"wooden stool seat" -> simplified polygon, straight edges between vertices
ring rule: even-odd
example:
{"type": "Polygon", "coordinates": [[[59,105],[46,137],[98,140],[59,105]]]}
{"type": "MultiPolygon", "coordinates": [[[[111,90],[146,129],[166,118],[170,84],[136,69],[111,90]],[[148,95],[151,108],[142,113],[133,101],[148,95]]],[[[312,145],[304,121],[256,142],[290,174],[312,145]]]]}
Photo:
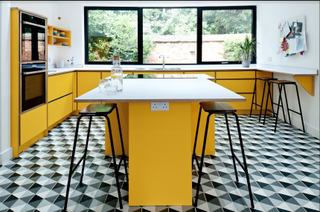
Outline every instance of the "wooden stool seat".
{"type": "Polygon", "coordinates": [[[293,81],[283,80],[271,80],[270,82],[278,84],[295,84],[297,83],[293,81]]]}
{"type": "Polygon", "coordinates": [[[116,104],[114,103],[109,104],[105,103],[107,104],[91,104],[89,105],[79,112],[79,114],[85,115],[89,115],[98,116],[100,114],[107,114],[111,113],[116,106],[116,104]]]}
{"type": "Polygon", "coordinates": [[[232,106],[225,102],[201,102],[200,105],[203,109],[205,112],[212,113],[229,113],[236,112],[236,109],[232,107],[232,106]]]}
{"type": "Polygon", "coordinates": [[[256,79],[266,81],[269,80],[277,80],[277,78],[269,77],[260,77],[256,79]]]}

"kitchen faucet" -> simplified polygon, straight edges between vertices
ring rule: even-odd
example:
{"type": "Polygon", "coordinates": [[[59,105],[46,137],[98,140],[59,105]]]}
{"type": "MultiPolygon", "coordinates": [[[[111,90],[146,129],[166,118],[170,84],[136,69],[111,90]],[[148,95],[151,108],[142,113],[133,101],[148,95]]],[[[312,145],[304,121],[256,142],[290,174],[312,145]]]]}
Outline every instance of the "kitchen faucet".
{"type": "Polygon", "coordinates": [[[165,56],[163,55],[161,55],[158,57],[161,58],[161,56],[163,57],[163,71],[165,68],[165,56]]]}

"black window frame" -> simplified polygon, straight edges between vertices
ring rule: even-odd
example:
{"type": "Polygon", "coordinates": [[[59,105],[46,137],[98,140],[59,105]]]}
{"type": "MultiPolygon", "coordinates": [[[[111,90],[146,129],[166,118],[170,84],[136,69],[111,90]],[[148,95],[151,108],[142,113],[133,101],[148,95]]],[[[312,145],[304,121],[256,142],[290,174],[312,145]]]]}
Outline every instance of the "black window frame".
{"type": "MultiPolygon", "coordinates": [[[[252,38],[256,38],[256,23],[257,13],[255,5],[250,5],[246,6],[218,6],[196,7],[110,7],[88,6],[84,6],[84,36],[85,52],[84,56],[85,61],[85,65],[109,65],[113,62],[101,61],[89,61],[89,54],[88,31],[88,11],[91,10],[136,10],[138,15],[138,40],[138,62],[127,62],[121,61],[121,64],[128,65],[132,64],[137,65],[160,65],[158,64],[149,64],[143,63],[143,9],[157,9],[161,8],[176,9],[183,9],[192,8],[197,9],[197,48],[196,63],[183,63],[179,64],[175,63],[174,64],[166,63],[168,65],[218,65],[237,64],[240,62],[236,61],[202,61],[202,18],[204,10],[223,10],[248,9],[252,10],[252,38]]],[[[251,64],[256,64],[256,56],[252,55],[251,64]]]]}

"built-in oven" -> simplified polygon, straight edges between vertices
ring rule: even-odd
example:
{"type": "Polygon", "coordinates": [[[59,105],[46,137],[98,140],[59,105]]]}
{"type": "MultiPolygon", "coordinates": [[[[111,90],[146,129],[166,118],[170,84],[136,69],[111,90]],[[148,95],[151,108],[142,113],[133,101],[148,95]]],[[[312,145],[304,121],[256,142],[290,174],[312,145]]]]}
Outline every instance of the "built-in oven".
{"type": "Polygon", "coordinates": [[[46,103],[46,63],[24,63],[26,64],[21,64],[21,112],[23,112],[46,103]]]}
{"type": "Polygon", "coordinates": [[[21,48],[20,62],[39,61],[46,61],[46,32],[47,28],[46,23],[46,19],[30,14],[21,11],[20,16],[21,24],[20,35],[21,41],[20,46],[21,44],[20,50],[21,48]]]}

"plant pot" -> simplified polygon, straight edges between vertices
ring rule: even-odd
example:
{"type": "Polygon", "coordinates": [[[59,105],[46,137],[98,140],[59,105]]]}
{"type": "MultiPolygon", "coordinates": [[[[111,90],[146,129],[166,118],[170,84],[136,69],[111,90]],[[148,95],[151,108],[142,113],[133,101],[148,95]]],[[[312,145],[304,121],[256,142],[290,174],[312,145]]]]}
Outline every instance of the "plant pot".
{"type": "Polygon", "coordinates": [[[246,60],[242,60],[242,67],[247,68],[249,68],[250,64],[250,60],[248,59],[246,60]]]}

